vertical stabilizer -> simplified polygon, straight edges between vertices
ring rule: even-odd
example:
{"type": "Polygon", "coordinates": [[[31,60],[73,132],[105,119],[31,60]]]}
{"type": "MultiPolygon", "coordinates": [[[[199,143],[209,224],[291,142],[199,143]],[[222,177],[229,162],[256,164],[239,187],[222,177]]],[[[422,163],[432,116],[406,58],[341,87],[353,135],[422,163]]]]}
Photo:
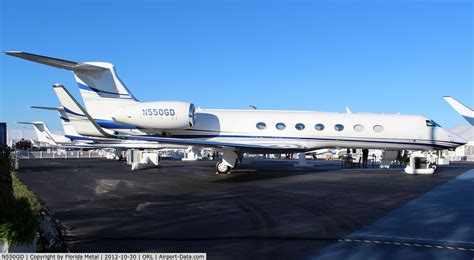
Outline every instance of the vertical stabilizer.
{"type": "Polygon", "coordinates": [[[138,102],[131,92],[126,87],[118,77],[112,64],[103,62],[96,62],[92,63],[84,63],[102,68],[102,70],[73,71],[79,90],[87,111],[95,119],[102,119],[111,120],[111,114],[119,108],[125,106],[134,104],[138,102]]]}
{"type": "Polygon", "coordinates": [[[37,121],[33,122],[19,122],[17,123],[24,124],[30,124],[32,125],[34,130],[37,137],[37,140],[42,143],[46,143],[50,145],[57,146],[57,144],[48,128],[45,124],[45,123],[40,121],[37,121]]]}
{"type": "Polygon", "coordinates": [[[61,121],[65,136],[80,136],[74,128],[70,121],[69,116],[68,118],[67,114],[63,108],[62,107],[57,110],[60,116],[61,121]]]}

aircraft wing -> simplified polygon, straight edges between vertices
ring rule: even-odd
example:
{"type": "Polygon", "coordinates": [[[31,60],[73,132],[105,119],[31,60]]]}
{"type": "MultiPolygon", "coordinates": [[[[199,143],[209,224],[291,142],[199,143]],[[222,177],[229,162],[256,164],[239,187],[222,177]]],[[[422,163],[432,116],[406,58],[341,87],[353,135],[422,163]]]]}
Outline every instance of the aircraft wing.
{"type": "Polygon", "coordinates": [[[70,61],[54,58],[33,54],[25,52],[17,51],[5,51],[5,54],[28,60],[39,63],[51,66],[58,68],[63,69],[74,71],[99,71],[104,69],[103,67],[97,66],[90,64],[70,61]]]}
{"type": "Polygon", "coordinates": [[[133,140],[157,142],[169,144],[188,145],[206,148],[217,148],[232,147],[242,151],[263,152],[271,153],[284,152],[293,152],[306,151],[307,148],[299,144],[283,144],[277,143],[273,144],[269,143],[263,144],[248,144],[228,142],[224,142],[198,139],[191,139],[167,137],[153,136],[139,136],[129,135],[125,136],[112,134],[101,128],[89,114],[75,99],[63,85],[54,85],[53,87],[57,93],[59,93],[67,103],[69,108],[83,115],[88,119],[90,128],[94,128],[96,133],[101,135],[104,137],[125,140],[133,140]]]}
{"type": "Polygon", "coordinates": [[[116,138],[127,140],[132,140],[151,141],[163,143],[187,145],[206,148],[218,148],[231,147],[236,148],[236,150],[252,152],[272,153],[287,152],[299,152],[308,150],[307,148],[299,144],[281,144],[277,143],[273,144],[269,143],[263,144],[250,144],[227,142],[216,141],[199,139],[191,139],[179,138],[167,137],[145,136],[116,136],[116,138]]]}
{"type": "Polygon", "coordinates": [[[468,107],[457,100],[450,96],[444,96],[445,101],[450,104],[453,108],[472,125],[474,125],[474,111],[472,110],[468,107]]]}

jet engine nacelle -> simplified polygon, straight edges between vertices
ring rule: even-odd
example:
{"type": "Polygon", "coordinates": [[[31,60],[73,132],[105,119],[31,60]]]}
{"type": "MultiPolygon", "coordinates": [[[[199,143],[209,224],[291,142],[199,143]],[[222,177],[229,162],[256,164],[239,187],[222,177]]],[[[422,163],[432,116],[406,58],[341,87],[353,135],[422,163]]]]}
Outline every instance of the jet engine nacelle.
{"type": "Polygon", "coordinates": [[[113,120],[118,123],[136,126],[140,128],[156,129],[161,130],[168,130],[185,129],[194,126],[194,120],[195,106],[191,103],[171,101],[161,101],[159,102],[144,102],[137,104],[125,106],[117,110],[112,116],[113,120]]]}

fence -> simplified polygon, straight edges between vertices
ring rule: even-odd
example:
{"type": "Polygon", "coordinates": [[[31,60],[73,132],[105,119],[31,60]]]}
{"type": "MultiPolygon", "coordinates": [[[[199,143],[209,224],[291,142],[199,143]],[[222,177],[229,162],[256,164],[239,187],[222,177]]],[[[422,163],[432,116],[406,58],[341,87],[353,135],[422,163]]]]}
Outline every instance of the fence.
{"type": "Polygon", "coordinates": [[[49,152],[45,151],[16,151],[15,154],[17,159],[65,159],[96,158],[102,158],[102,151],[53,151],[49,152]]]}

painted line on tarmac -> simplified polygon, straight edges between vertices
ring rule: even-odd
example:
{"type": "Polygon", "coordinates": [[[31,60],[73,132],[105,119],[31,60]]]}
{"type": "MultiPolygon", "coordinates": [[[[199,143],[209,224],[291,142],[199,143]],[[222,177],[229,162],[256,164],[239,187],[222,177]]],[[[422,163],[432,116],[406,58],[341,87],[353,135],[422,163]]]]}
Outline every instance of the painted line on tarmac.
{"type": "Polygon", "coordinates": [[[363,240],[357,239],[341,238],[343,239],[338,239],[339,242],[347,242],[366,243],[383,244],[400,246],[404,246],[411,247],[409,246],[418,247],[443,249],[452,250],[466,251],[470,251],[474,252],[474,248],[461,247],[442,245],[418,244],[420,243],[403,243],[390,241],[370,240],[365,239],[363,240]]]}

